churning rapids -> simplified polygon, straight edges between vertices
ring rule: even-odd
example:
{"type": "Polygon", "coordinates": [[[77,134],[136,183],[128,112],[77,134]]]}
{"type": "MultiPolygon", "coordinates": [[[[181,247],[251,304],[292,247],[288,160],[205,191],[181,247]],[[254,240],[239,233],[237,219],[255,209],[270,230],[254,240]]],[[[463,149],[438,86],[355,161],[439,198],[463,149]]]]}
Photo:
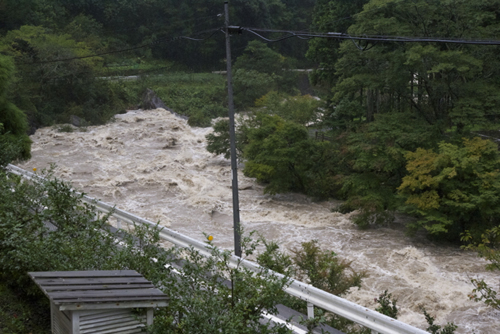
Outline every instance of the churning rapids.
{"type": "MultiPolygon", "coordinates": [[[[183,120],[162,109],[145,111],[139,110],[116,116],[115,121],[103,126],[89,127],[87,132],[58,133],[54,128],[39,129],[33,136],[32,159],[20,166],[28,170],[47,168],[51,162],[57,164],[56,176],[73,183],[74,187],[118,207],[200,240],[204,239],[203,232],[213,235],[218,246],[233,249],[231,179],[230,162],[220,156],[214,156],[205,150],[205,137],[212,128],[192,128],[183,120]]],[[[317,239],[322,248],[331,250],[351,261],[355,270],[368,272],[361,289],[353,289],[345,298],[373,309],[377,306],[374,299],[386,289],[397,297],[400,310],[399,320],[426,329],[425,320],[419,309],[419,305],[425,306],[429,313],[435,315],[439,323],[453,322],[459,326],[457,333],[500,333],[500,313],[478,303],[469,300],[468,296],[473,288],[468,279],[474,277],[484,277],[488,283],[498,289],[498,275],[484,271],[485,262],[472,253],[467,253],[455,247],[437,246],[423,239],[406,238],[401,228],[381,228],[365,231],[358,230],[351,222],[348,215],[334,213],[329,210],[338,204],[333,202],[314,203],[302,195],[292,194],[271,196],[263,194],[263,186],[239,173],[241,221],[246,232],[256,230],[268,239],[276,240],[283,250],[294,248],[302,242],[317,239]]]]}

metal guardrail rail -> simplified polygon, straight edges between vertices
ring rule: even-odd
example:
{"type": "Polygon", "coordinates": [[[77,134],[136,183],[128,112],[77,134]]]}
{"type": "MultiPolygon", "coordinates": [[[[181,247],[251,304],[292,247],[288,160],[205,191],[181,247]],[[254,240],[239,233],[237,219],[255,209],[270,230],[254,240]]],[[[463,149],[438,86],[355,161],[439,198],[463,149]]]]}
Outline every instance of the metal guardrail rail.
{"type": "MultiPolygon", "coordinates": [[[[291,284],[284,290],[289,294],[307,302],[308,304],[308,317],[314,316],[313,306],[319,307],[327,311],[338,315],[371,329],[373,333],[390,334],[429,334],[427,332],[354,303],[297,280],[291,278],[291,284]]],[[[110,213],[121,225],[121,222],[128,224],[138,223],[151,226],[157,226],[155,223],[137,216],[106,203],[97,200],[88,196],[84,195],[83,201],[95,206],[96,210],[106,214],[110,213]]],[[[164,227],[160,233],[160,237],[165,241],[171,242],[177,246],[187,248],[192,248],[205,256],[211,256],[211,249],[204,243],[164,227]]],[[[230,260],[230,264],[234,266],[239,265],[255,272],[263,270],[257,263],[237,257],[233,255],[230,260]]],[[[12,173],[34,181],[42,179],[42,177],[13,165],[9,164],[6,169],[12,173]]],[[[284,276],[278,273],[272,273],[277,276],[282,277],[284,276]]]]}

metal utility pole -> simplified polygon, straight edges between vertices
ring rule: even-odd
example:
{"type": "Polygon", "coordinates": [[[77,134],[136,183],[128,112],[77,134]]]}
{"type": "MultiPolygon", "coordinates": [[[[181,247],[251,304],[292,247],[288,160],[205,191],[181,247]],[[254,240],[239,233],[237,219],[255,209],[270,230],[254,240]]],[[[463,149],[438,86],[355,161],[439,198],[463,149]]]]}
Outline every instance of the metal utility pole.
{"type": "Polygon", "coordinates": [[[241,248],[240,222],[239,207],[238,185],[237,176],[237,168],[236,145],[235,131],[234,108],[232,80],[231,57],[230,38],[229,29],[229,14],[228,1],[224,1],[225,17],[226,52],[227,72],[228,99],[229,117],[230,145],[231,160],[232,180],[233,210],[233,219],[234,239],[235,255],[241,257],[242,253],[241,248]]]}

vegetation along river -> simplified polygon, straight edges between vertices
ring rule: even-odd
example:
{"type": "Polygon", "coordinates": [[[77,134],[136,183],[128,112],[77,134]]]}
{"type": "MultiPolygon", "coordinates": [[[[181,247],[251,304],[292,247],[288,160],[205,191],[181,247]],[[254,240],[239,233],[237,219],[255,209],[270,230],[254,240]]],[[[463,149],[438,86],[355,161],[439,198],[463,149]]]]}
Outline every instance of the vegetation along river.
{"type": "MultiPolygon", "coordinates": [[[[221,247],[232,248],[233,241],[232,218],[231,177],[230,162],[221,156],[215,156],[206,151],[205,137],[212,128],[192,128],[183,120],[162,109],[144,111],[138,110],[115,116],[115,121],[105,125],[89,127],[86,132],[59,132],[54,128],[39,128],[33,136],[32,159],[21,165],[26,170],[47,168],[51,162],[57,165],[56,176],[73,183],[74,187],[118,207],[200,240],[204,239],[203,232],[213,235],[215,243],[221,247]]],[[[376,308],[374,299],[386,289],[398,299],[401,321],[424,328],[425,320],[419,309],[420,304],[437,318],[438,323],[454,322],[459,328],[456,333],[500,333],[500,313],[467,298],[473,288],[469,282],[472,277],[482,277],[495,288],[500,284],[497,276],[484,270],[485,263],[473,253],[464,252],[455,246],[437,246],[423,238],[408,238],[398,226],[361,231],[349,220],[349,214],[331,212],[331,208],[339,204],[334,202],[314,202],[302,195],[292,194],[270,196],[263,194],[263,186],[239,173],[241,221],[246,231],[256,230],[267,238],[274,240],[285,250],[289,250],[303,242],[317,239],[321,248],[335,251],[340,256],[351,261],[355,270],[368,272],[361,289],[353,289],[345,298],[371,308],[376,308]]]]}

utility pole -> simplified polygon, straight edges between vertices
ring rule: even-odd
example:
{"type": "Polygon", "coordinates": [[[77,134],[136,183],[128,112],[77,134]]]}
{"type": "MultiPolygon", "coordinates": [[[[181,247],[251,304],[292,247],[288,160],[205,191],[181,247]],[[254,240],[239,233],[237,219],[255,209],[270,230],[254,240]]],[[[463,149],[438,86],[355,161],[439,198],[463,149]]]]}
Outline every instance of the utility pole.
{"type": "Polygon", "coordinates": [[[238,190],[237,169],[236,145],[235,130],[234,107],[232,80],[231,55],[229,25],[229,14],[228,1],[224,1],[225,17],[225,25],[226,47],[227,76],[228,96],[229,121],[230,141],[231,164],[232,176],[233,213],[234,244],[236,256],[241,257],[242,253],[241,248],[240,221],[239,208],[239,199],[238,190]]]}

